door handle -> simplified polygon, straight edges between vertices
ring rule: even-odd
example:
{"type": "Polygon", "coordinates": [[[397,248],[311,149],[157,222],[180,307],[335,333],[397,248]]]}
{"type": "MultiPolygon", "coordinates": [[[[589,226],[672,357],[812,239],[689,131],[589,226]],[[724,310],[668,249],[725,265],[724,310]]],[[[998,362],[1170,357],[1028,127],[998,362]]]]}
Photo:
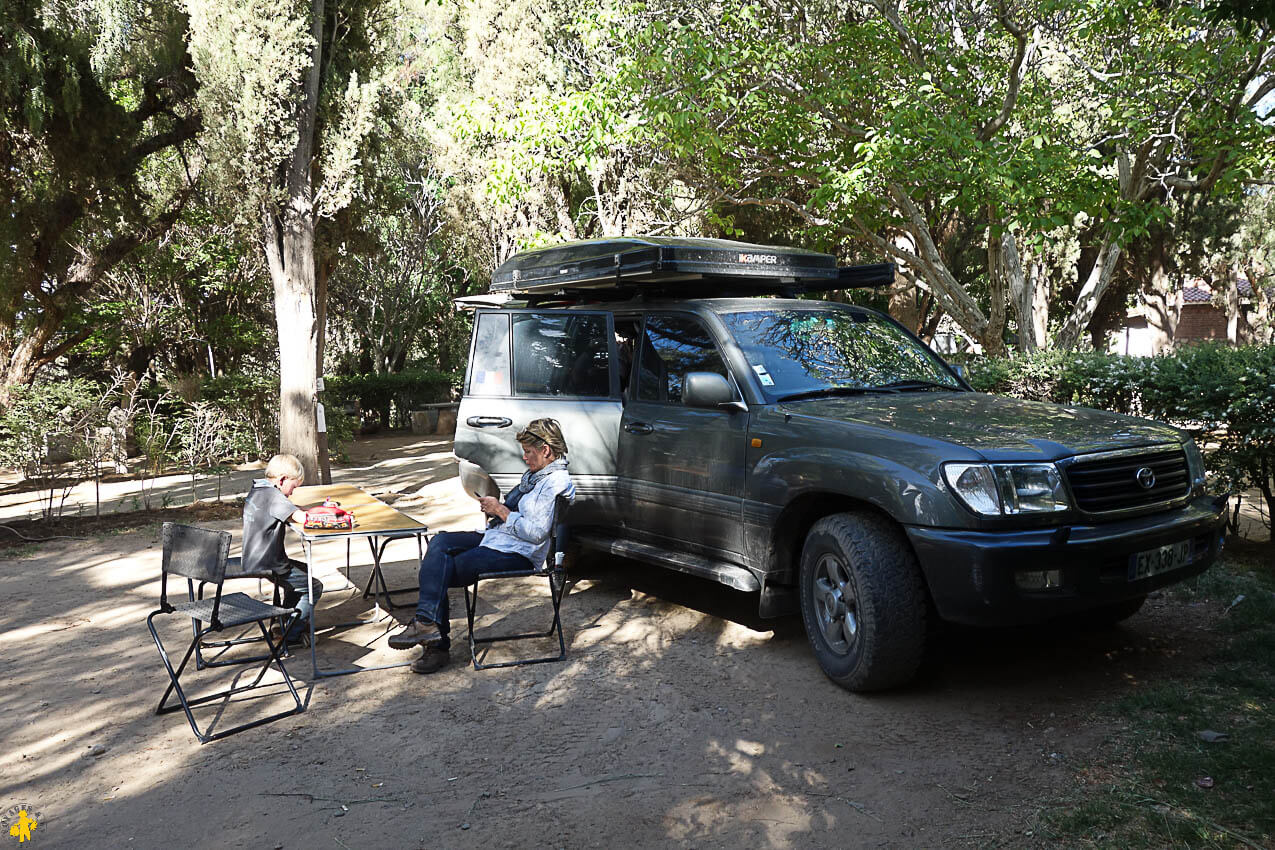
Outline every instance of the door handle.
{"type": "Polygon", "coordinates": [[[649,434],[653,432],[654,428],[649,424],[641,422],[631,422],[624,425],[624,430],[633,434],[649,434]]]}
{"type": "Polygon", "coordinates": [[[466,419],[466,424],[471,427],[480,428],[497,427],[501,428],[508,427],[512,424],[512,419],[505,417],[479,416],[472,416],[466,419]]]}

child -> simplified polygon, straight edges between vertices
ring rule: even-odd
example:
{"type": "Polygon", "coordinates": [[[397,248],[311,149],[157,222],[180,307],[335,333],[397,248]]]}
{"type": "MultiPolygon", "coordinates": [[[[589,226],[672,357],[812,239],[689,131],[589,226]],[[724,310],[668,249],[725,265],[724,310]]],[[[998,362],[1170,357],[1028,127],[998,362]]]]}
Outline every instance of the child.
{"type": "MultiPolygon", "coordinates": [[[[274,582],[283,593],[283,606],[299,608],[299,614],[286,635],[287,641],[296,641],[309,631],[308,621],[314,607],[306,598],[306,564],[287,557],[284,545],[285,523],[291,521],[301,523],[305,522],[305,512],[297,508],[289,499],[294,490],[304,482],[304,470],[299,460],[289,453],[273,456],[267,466],[264,479],[255,479],[245,501],[243,521],[242,550],[242,564],[244,571],[270,570],[275,575],[274,582]]],[[[314,579],[314,601],[317,602],[322,592],[322,584],[314,579]]]]}

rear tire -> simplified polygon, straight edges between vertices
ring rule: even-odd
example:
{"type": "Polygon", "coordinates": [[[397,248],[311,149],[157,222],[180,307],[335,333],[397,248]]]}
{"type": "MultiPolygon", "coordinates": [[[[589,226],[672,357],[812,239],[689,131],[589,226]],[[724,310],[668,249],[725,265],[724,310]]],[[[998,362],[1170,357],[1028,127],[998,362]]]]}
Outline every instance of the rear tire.
{"type": "Polygon", "coordinates": [[[928,621],[927,593],[918,563],[900,530],[885,518],[865,513],[845,513],[822,518],[809,531],[802,551],[800,570],[800,599],[803,622],[816,659],[825,674],[837,684],[852,691],[870,691],[894,687],[913,679],[925,656],[928,621]]]}

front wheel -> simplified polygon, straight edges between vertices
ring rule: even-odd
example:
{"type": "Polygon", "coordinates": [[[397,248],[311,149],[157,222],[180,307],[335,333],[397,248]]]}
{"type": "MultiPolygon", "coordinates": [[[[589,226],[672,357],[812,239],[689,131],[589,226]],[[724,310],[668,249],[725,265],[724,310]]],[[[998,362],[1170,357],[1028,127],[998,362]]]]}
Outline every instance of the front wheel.
{"type": "Polygon", "coordinates": [[[801,609],[806,632],[819,665],[834,682],[852,691],[881,690],[912,680],[924,659],[928,622],[926,589],[915,557],[899,529],[883,517],[861,513],[845,513],[822,518],[809,531],[802,552],[800,569],[801,609]]]}

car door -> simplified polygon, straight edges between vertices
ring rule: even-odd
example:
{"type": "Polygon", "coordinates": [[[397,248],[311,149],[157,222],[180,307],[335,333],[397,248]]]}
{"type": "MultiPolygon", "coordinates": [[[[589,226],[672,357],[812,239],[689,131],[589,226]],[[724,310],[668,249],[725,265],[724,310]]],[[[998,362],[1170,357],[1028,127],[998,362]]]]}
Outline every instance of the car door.
{"type": "Polygon", "coordinates": [[[681,392],[686,372],[713,371],[734,382],[716,342],[703,321],[691,313],[656,312],[646,315],[634,352],[634,375],[628,386],[619,437],[619,473],[620,505],[626,530],[635,537],[666,545],[683,546],[723,560],[739,561],[743,547],[741,524],[748,414],[739,410],[689,408],[682,403],[681,392]]]}
{"type": "Polygon", "coordinates": [[[568,446],[569,469],[577,490],[577,504],[572,510],[572,521],[609,524],[604,518],[616,516],[616,456],[621,410],[612,319],[609,313],[571,310],[480,310],[476,315],[464,391],[458,415],[454,452],[459,459],[477,464],[489,473],[506,494],[526,470],[515,435],[533,419],[549,416],[559,421],[568,446]]]}

